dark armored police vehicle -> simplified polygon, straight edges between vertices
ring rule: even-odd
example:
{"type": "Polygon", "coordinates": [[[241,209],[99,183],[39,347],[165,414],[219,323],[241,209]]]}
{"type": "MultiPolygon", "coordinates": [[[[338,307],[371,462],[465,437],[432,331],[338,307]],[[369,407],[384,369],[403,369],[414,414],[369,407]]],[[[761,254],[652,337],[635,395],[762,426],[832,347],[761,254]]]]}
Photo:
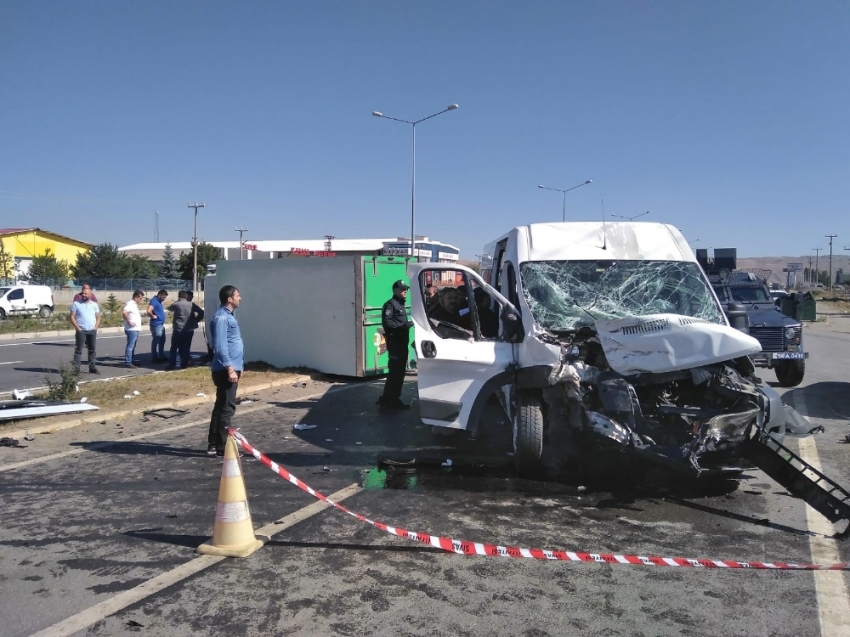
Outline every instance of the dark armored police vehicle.
{"type": "Polygon", "coordinates": [[[805,372],[805,360],[808,356],[804,349],[801,323],[781,312],[776,306],[767,285],[770,270],[737,270],[736,248],[714,249],[713,259],[709,259],[708,250],[696,249],[696,258],[705,271],[733,327],[746,331],[760,342],[763,351],[750,357],[756,366],[774,369],[779,384],[784,387],[794,387],[802,382],[805,372]],[[743,312],[746,316],[747,321],[741,321],[743,312]]]}

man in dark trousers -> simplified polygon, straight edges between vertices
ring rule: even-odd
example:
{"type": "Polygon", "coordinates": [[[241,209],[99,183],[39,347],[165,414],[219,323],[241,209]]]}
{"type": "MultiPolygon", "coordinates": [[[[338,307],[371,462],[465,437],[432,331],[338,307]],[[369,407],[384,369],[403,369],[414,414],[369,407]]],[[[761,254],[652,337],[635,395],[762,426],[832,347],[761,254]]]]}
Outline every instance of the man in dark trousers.
{"type": "Polygon", "coordinates": [[[412,321],[408,320],[405,305],[407,294],[409,287],[401,279],[393,283],[393,297],[385,303],[382,309],[382,323],[389,359],[389,370],[382,395],[378,400],[377,404],[382,408],[395,409],[410,409],[409,405],[403,402],[400,397],[403,386],[409,351],[410,329],[413,325],[412,321]]]}
{"type": "Polygon", "coordinates": [[[243,368],[243,345],[238,323],[233,312],[239,307],[241,299],[240,293],[234,286],[226,285],[218,292],[221,305],[210,324],[211,341],[214,354],[211,368],[213,381],[216,388],[216,399],[212,413],[208,436],[207,454],[222,457],[232,417],[236,410],[236,399],[238,384],[243,368]]]}

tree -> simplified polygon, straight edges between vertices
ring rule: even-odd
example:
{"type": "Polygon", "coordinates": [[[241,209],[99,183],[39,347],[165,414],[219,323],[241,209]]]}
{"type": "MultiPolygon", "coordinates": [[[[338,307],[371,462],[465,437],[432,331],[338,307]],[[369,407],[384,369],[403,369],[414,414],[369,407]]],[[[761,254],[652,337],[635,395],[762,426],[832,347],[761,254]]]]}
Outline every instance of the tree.
{"type": "Polygon", "coordinates": [[[95,246],[88,252],[77,253],[76,262],[72,269],[74,276],[79,280],[114,278],[126,278],[128,268],[125,255],[118,251],[118,246],[108,243],[103,243],[95,246]]]}
{"type": "Polygon", "coordinates": [[[12,254],[6,251],[5,245],[2,239],[0,239],[0,283],[6,284],[10,283],[14,277],[14,260],[12,254]]]}
{"type": "MultiPolygon", "coordinates": [[[[223,258],[222,250],[210,244],[201,241],[198,245],[198,262],[197,266],[199,275],[199,280],[202,280],[206,271],[207,265],[223,258]]],[[[180,279],[192,281],[193,276],[194,252],[191,250],[180,255],[179,261],[180,279]]]]}
{"type": "Polygon", "coordinates": [[[49,248],[41,255],[35,256],[32,260],[26,278],[31,283],[39,285],[60,286],[64,285],[69,278],[71,269],[66,260],[58,260],[49,248]]]}
{"type": "Polygon", "coordinates": [[[175,279],[180,278],[181,273],[180,268],[172,250],[170,243],[167,243],[164,250],[160,267],[160,276],[165,279],[175,279]]]}
{"type": "Polygon", "coordinates": [[[133,255],[129,257],[125,257],[127,261],[128,278],[153,279],[159,277],[159,269],[156,264],[151,261],[146,257],[139,255],[133,255]]]}

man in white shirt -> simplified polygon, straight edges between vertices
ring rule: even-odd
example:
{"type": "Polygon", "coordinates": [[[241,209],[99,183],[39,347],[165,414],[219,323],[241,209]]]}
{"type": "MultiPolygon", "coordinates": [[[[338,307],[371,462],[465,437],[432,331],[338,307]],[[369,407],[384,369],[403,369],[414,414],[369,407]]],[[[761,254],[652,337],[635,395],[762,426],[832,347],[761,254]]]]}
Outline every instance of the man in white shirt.
{"type": "Polygon", "coordinates": [[[124,330],[127,338],[127,342],[125,352],[125,362],[124,367],[129,368],[138,368],[134,363],[134,351],[140,333],[141,325],[141,314],[137,304],[144,299],[144,292],[140,290],[135,290],[132,299],[127,302],[124,307],[122,312],[124,319],[124,330]]]}

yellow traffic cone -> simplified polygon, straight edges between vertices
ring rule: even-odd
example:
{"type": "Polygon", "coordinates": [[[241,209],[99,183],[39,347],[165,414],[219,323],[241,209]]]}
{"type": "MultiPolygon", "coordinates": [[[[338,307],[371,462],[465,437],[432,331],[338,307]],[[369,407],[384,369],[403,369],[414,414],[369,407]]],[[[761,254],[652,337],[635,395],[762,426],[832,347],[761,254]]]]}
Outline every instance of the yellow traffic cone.
{"type": "Polygon", "coordinates": [[[262,546],[268,539],[261,536],[255,536],[247,500],[247,496],[236,443],[232,436],[228,436],[225,447],[221,480],[212,539],[196,548],[198,553],[217,556],[246,557],[262,546]]]}

